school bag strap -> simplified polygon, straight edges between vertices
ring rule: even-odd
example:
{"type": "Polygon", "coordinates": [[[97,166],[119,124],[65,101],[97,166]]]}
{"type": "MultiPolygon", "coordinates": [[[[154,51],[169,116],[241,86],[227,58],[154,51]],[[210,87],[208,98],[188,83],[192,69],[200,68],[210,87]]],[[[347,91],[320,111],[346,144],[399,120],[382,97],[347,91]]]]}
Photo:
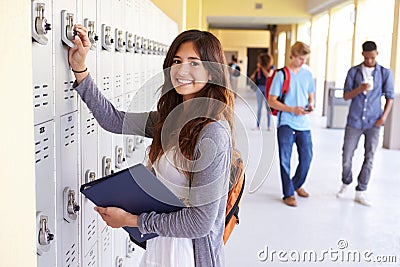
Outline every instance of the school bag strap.
{"type": "Polygon", "coordinates": [[[245,184],[245,175],[244,175],[241,189],[239,194],[233,206],[229,212],[230,213],[226,214],[225,225],[226,226],[229,222],[231,219],[234,214],[236,218],[236,224],[239,224],[239,219],[238,214],[239,210],[239,206],[243,192],[244,192],[245,184]]]}
{"type": "MultiPolygon", "coordinates": [[[[272,80],[274,79],[275,75],[278,71],[282,71],[283,75],[283,82],[280,95],[279,94],[278,100],[279,102],[284,103],[285,98],[289,90],[290,84],[290,71],[288,67],[284,65],[284,67],[273,72],[272,76],[267,79],[266,88],[266,99],[268,102],[269,93],[271,88],[272,80]]],[[[281,113],[277,110],[270,107],[271,113],[272,115],[276,116],[281,113]]]]}
{"type": "Polygon", "coordinates": [[[282,87],[281,94],[282,96],[287,94],[289,90],[290,82],[290,72],[287,66],[284,66],[281,70],[283,71],[284,79],[282,87]]]}

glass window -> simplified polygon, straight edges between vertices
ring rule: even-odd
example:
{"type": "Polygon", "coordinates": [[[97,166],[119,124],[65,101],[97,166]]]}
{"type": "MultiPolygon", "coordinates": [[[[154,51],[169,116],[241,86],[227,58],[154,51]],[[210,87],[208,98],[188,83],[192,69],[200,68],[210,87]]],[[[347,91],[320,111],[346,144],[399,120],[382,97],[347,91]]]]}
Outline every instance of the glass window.
{"type": "Polygon", "coordinates": [[[316,112],[322,113],[322,109],[324,98],[324,89],[326,66],[327,46],[327,42],[329,22],[329,15],[326,13],[313,19],[311,29],[311,45],[310,66],[314,77],[316,81],[315,102],[316,112]]]}
{"type": "Polygon", "coordinates": [[[280,32],[278,36],[278,61],[277,68],[281,68],[285,66],[286,50],[286,32],[280,32]]]}
{"type": "Polygon", "coordinates": [[[311,35],[311,22],[306,22],[298,25],[297,34],[297,40],[309,45],[310,45],[311,35]]]}
{"type": "Polygon", "coordinates": [[[335,87],[343,87],[348,70],[351,66],[352,52],[352,42],[354,31],[355,12],[353,3],[340,8],[331,12],[329,46],[329,56],[328,60],[330,77],[335,83],[335,87]]]}
{"type": "Polygon", "coordinates": [[[362,43],[367,40],[370,40],[376,42],[379,54],[377,58],[378,63],[386,67],[390,67],[392,39],[394,16],[394,0],[359,0],[358,2],[356,18],[356,40],[354,60],[355,59],[354,65],[362,62],[363,58],[361,54],[362,50],[362,43]],[[376,16],[379,14],[384,14],[382,15],[376,16]]]}

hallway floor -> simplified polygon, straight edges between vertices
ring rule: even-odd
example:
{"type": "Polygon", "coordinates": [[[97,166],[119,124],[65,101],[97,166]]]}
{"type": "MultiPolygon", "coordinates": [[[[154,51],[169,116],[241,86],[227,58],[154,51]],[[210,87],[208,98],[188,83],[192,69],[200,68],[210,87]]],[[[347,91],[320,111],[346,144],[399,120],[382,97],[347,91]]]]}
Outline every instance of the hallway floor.
{"type": "MultiPolygon", "coordinates": [[[[263,111],[262,132],[250,130],[255,126],[255,118],[250,112],[249,107],[256,110],[255,92],[245,89],[239,91],[245,101],[236,100],[235,112],[242,118],[243,129],[237,122],[238,131],[236,137],[237,147],[241,150],[247,143],[250,148],[249,155],[254,155],[254,151],[266,153],[259,159],[252,157],[248,160],[246,189],[240,208],[240,223],[234,230],[226,246],[226,267],[247,266],[338,266],[400,266],[400,188],[400,150],[389,150],[382,148],[382,131],[380,144],[375,155],[374,165],[367,195],[373,206],[366,207],[354,202],[355,184],[354,180],[343,199],[337,199],[335,195],[341,185],[341,151],[344,129],[326,129],[326,118],[316,114],[311,115],[314,158],[304,187],[311,195],[307,199],[296,197],[299,206],[294,208],[283,204],[277,150],[275,156],[276,142],[275,125],[271,131],[266,130],[265,108],[263,111]],[[263,184],[255,193],[249,193],[249,189],[255,189],[261,180],[260,173],[268,173],[270,167],[270,171],[263,184]],[[254,175],[258,166],[262,166],[262,171],[254,175]],[[249,186],[253,176],[255,181],[249,186]]],[[[363,140],[361,140],[353,160],[353,177],[357,178],[363,159],[363,140]]],[[[292,162],[292,172],[297,164],[297,152],[293,149],[292,162]]]]}

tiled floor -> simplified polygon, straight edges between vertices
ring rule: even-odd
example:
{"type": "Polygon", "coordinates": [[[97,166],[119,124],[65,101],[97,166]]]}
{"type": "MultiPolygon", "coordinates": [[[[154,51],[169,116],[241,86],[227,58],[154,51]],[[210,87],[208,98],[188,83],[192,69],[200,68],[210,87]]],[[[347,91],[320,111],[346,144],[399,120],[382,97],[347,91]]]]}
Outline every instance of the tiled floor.
{"type": "MultiPolygon", "coordinates": [[[[326,118],[316,114],[312,115],[312,133],[314,149],[314,157],[305,187],[311,196],[307,199],[298,199],[298,208],[289,207],[283,204],[280,181],[278,159],[274,152],[276,148],[276,131],[266,132],[265,116],[262,122],[262,131],[250,131],[255,125],[254,115],[250,114],[250,108],[256,108],[255,94],[247,88],[240,91],[245,101],[237,100],[235,110],[241,120],[236,124],[238,131],[236,138],[237,145],[244,153],[248,161],[247,172],[247,189],[241,205],[240,215],[240,223],[235,229],[226,246],[226,267],[245,266],[338,266],[400,266],[400,151],[383,149],[381,144],[375,155],[374,165],[367,195],[373,206],[366,207],[354,202],[354,181],[344,199],[337,199],[335,195],[341,184],[340,178],[341,170],[341,149],[344,130],[326,129],[326,118]],[[263,185],[254,193],[249,193],[249,190],[255,190],[270,169],[263,185]],[[254,182],[249,186],[251,178],[254,182]]],[[[354,178],[358,175],[363,159],[363,146],[361,142],[353,160],[354,178]]],[[[292,158],[292,170],[296,165],[297,157],[295,149],[292,158]]]]}

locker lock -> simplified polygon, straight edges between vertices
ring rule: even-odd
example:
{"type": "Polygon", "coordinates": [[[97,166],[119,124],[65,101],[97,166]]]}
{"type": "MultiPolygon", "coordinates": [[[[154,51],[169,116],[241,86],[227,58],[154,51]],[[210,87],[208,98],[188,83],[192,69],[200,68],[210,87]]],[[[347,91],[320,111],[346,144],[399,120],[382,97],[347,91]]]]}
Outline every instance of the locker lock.
{"type": "Polygon", "coordinates": [[[94,172],[95,171],[87,170],[85,174],[85,181],[86,183],[94,181],[96,178],[96,173],[94,172]]]}
{"type": "Polygon", "coordinates": [[[116,259],[116,267],[123,267],[124,266],[124,262],[123,258],[122,258],[118,256],[116,259]]]}
{"type": "Polygon", "coordinates": [[[49,220],[47,215],[46,215],[41,211],[37,211],[36,214],[36,219],[37,239],[37,255],[41,256],[45,253],[50,251],[51,245],[51,241],[54,240],[54,235],[50,230],[48,226],[49,226],[49,220]]]}
{"type": "Polygon", "coordinates": [[[154,42],[154,46],[153,49],[155,54],[158,55],[159,55],[159,43],[158,42],[154,42]]]}
{"type": "Polygon", "coordinates": [[[77,33],[73,28],[74,28],[74,15],[73,13],[69,13],[65,10],[63,10],[62,13],[62,23],[61,27],[62,41],[68,46],[72,48],[75,46],[73,42],[72,41],[77,33]]]}
{"type": "Polygon", "coordinates": [[[77,219],[77,213],[79,212],[80,208],[75,199],[76,194],[74,193],[76,192],[68,187],[67,186],[64,190],[64,219],[69,222],[74,221],[77,219]]]}
{"type": "Polygon", "coordinates": [[[111,165],[111,158],[107,157],[103,157],[103,177],[112,174],[111,165]]]}
{"type": "Polygon", "coordinates": [[[40,225],[39,236],[38,241],[40,245],[49,245],[50,243],[54,238],[54,234],[51,233],[47,226],[47,223],[48,217],[42,215],[40,219],[40,225]]]}
{"type": "Polygon", "coordinates": [[[143,49],[143,53],[148,53],[148,39],[143,39],[142,45],[143,43],[142,47],[143,49]]]}
{"type": "Polygon", "coordinates": [[[126,256],[129,258],[131,258],[133,253],[135,252],[135,246],[133,242],[131,241],[129,237],[127,238],[126,239],[126,247],[127,251],[126,252],[126,256]]]}
{"type": "Polygon", "coordinates": [[[135,35],[134,40],[135,38],[135,43],[134,45],[135,49],[135,53],[140,53],[141,47],[141,37],[137,35],[135,35]]]}
{"type": "Polygon", "coordinates": [[[45,8],[45,4],[43,3],[38,3],[35,10],[35,5],[32,6],[32,19],[34,20],[32,26],[32,36],[35,41],[45,46],[48,42],[48,38],[45,36],[50,29],[51,31],[51,24],[48,23],[47,20],[44,15],[45,8]]]}
{"type": "Polygon", "coordinates": [[[98,37],[95,32],[95,22],[88,19],[85,19],[84,21],[84,25],[88,30],[88,37],[91,43],[91,47],[90,48],[91,50],[95,50],[97,46],[96,43],[98,41],[98,37]]]}
{"type": "Polygon", "coordinates": [[[68,13],[67,16],[67,22],[66,33],[67,37],[69,40],[73,40],[76,33],[73,28],[74,24],[74,18],[72,13],[68,13]]]}
{"type": "Polygon", "coordinates": [[[127,44],[126,49],[128,52],[133,52],[134,46],[134,38],[132,33],[128,32],[126,32],[126,40],[127,44]]]}
{"type": "Polygon", "coordinates": [[[135,142],[136,142],[136,146],[138,146],[142,144],[143,144],[144,140],[142,137],[136,137],[135,142]]]}
{"type": "Polygon", "coordinates": [[[123,163],[125,160],[123,153],[123,148],[117,146],[116,149],[116,155],[115,159],[116,157],[115,167],[117,168],[121,168],[123,163]]]}
{"type": "Polygon", "coordinates": [[[136,148],[135,147],[135,143],[133,138],[129,137],[129,139],[128,137],[126,142],[127,150],[127,156],[129,157],[131,154],[132,153],[134,152],[136,148]]]}
{"type": "Polygon", "coordinates": [[[149,41],[149,46],[148,44],[149,48],[148,46],[149,52],[150,54],[154,54],[154,41],[150,40],[149,41]]]}
{"type": "Polygon", "coordinates": [[[123,31],[118,29],[115,29],[115,39],[118,41],[115,43],[115,47],[116,51],[123,52],[125,51],[125,43],[123,31]]]}
{"type": "Polygon", "coordinates": [[[76,203],[75,198],[75,191],[71,190],[69,190],[68,197],[68,205],[67,209],[69,214],[74,216],[76,219],[77,213],[80,209],[80,206],[76,203]]]}
{"type": "Polygon", "coordinates": [[[41,3],[37,5],[38,9],[38,16],[36,19],[36,23],[35,23],[37,31],[39,34],[43,34],[43,35],[47,34],[47,31],[51,30],[51,24],[47,23],[47,19],[44,16],[45,4],[41,3]]]}
{"type": "Polygon", "coordinates": [[[102,30],[102,47],[104,50],[111,51],[111,46],[114,42],[111,35],[111,27],[104,24],[103,23],[101,28],[102,30]]]}

